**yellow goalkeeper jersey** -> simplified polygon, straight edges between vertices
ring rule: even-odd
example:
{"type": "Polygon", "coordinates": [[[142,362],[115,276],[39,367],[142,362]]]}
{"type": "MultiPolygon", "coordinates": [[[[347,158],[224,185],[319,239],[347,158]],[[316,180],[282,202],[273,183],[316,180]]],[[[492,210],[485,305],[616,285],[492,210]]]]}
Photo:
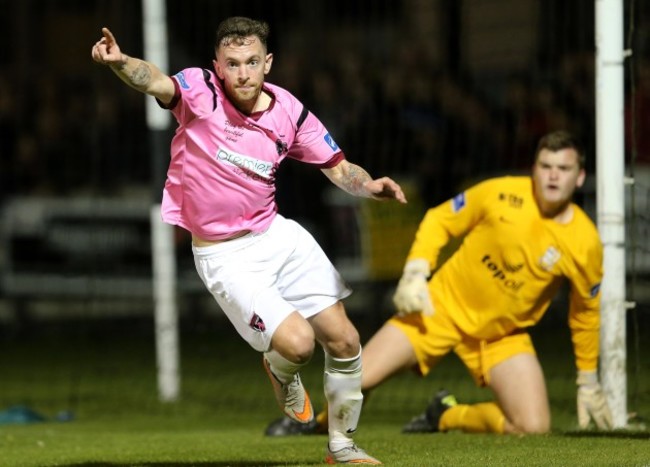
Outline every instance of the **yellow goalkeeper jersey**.
{"type": "Polygon", "coordinates": [[[565,225],[542,217],[534,198],[531,177],[501,177],[482,182],[427,212],[418,229],[407,259],[426,258],[435,269],[441,248],[453,237],[465,236],[460,247],[431,278],[429,286],[435,308],[450,315],[462,331],[477,339],[493,340],[534,325],[541,319],[565,278],[571,285],[568,323],[571,330],[578,370],[596,369],[599,349],[599,290],[602,277],[602,246],[596,227],[583,210],[573,203],[573,219],[565,225]]]}

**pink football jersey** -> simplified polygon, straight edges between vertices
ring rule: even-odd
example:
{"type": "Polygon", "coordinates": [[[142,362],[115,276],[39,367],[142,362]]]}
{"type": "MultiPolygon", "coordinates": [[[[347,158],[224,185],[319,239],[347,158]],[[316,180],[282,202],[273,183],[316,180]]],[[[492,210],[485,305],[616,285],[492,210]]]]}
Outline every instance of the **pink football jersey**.
{"type": "Polygon", "coordinates": [[[280,163],[286,156],[321,167],[333,167],[343,158],[343,154],[320,121],[312,114],[289,92],[266,82],[263,89],[274,99],[267,110],[249,115],[241,113],[227,98],[221,84],[213,72],[199,68],[190,68],[177,73],[173,78],[177,93],[168,107],[178,121],[178,127],[171,143],[171,156],[162,201],[162,217],[165,222],[182,227],[201,238],[214,241],[224,239],[244,230],[256,232],[265,231],[278,211],[275,198],[275,174],[280,163]]]}

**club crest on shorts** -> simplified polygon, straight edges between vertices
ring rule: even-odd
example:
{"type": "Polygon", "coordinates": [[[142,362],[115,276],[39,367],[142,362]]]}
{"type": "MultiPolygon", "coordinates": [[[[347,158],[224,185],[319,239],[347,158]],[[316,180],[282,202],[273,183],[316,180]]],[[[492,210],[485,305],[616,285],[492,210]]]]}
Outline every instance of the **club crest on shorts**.
{"type": "Polygon", "coordinates": [[[265,324],[261,318],[255,313],[254,313],[249,323],[249,326],[254,330],[260,332],[264,332],[266,329],[265,324]]]}

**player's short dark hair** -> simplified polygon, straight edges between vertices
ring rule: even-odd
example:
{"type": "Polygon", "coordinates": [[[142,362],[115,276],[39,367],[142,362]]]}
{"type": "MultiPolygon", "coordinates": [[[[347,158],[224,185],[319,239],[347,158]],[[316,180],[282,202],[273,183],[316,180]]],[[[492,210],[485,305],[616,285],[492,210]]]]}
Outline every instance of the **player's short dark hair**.
{"type": "Polygon", "coordinates": [[[577,138],[567,131],[563,130],[556,130],[545,135],[539,140],[535,154],[535,161],[543,149],[555,152],[565,149],[574,149],[578,155],[578,162],[581,169],[585,167],[586,162],[586,158],[584,150],[577,138]]]}
{"type": "Polygon", "coordinates": [[[236,16],[225,19],[219,25],[216,32],[215,50],[222,46],[226,46],[234,42],[237,44],[243,44],[246,38],[252,36],[256,36],[266,49],[267,41],[270,29],[266,22],[245,17],[236,16]]]}

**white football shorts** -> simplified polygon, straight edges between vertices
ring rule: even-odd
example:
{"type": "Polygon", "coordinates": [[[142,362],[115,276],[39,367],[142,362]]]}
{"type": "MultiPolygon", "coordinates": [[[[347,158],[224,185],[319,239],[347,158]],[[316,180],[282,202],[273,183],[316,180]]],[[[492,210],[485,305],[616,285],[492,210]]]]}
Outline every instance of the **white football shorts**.
{"type": "Polygon", "coordinates": [[[256,350],[262,352],[270,350],[272,335],[283,320],[294,311],[298,311],[305,319],[312,316],[350,295],[351,291],[312,235],[296,222],[278,214],[268,229],[262,233],[250,233],[241,237],[206,247],[192,247],[196,269],[203,282],[240,335],[256,350]]]}

